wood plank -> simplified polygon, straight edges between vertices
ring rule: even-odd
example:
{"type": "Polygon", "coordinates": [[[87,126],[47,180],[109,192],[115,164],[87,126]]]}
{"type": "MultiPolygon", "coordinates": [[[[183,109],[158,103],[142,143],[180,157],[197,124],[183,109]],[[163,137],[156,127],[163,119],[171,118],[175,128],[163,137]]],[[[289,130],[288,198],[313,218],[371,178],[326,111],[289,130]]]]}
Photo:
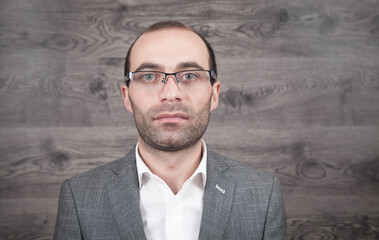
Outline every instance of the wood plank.
{"type": "MultiPolygon", "coordinates": [[[[318,194],[322,192],[326,194],[337,192],[341,194],[351,193],[353,188],[356,194],[366,194],[377,196],[378,180],[376,174],[378,168],[379,144],[378,128],[361,127],[351,128],[319,128],[290,130],[256,129],[237,128],[233,126],[228,127],[212,124],[205,137],[208,144],[218,152],[236,160],[269,172],[279,177],[284,187],[292,191],[318,194]]],[[[2,157],[0,191],[4,197],[32,197],[40,185],[57,193],[60,184],[64,179],[76,174],[83,172],[122,156],[136,143],[136,132],[134,128],[115,127],[111,128],[13,128],[1,130],[1,144],[0,152],[2,157]]],[[[45,197],[52,197],[51,191],[42,191],[45,197]]]]}
{"type": "Polygon", "coordinates": [[[52,239],[56,219],[56,215],[58,202],[56,198],[40,198],[36,197],[31,199],[26,198],[18,199],[0,199],[1,220],[0,223],[0,239],[21,239],[19,240],[28,239],[52,239]]]}
{"type": "Polygon", "coordinates": [[[53,7],[44,11],[18,8],[11,12],[3,10],[1,19],[9,26],[17,26],[6,30],[7,40],[2,49],[24,50],[38,48],[40,54],[54,55],[59,56],[63,53],[67,56],[79,57],[110,53],[109,49],[118,46],[125,47],[125,42],[130,44],[138,33],[155,21],[173,18],[186,22],[208,36],[211,42],[218,46],[227,46],[221,51],[217,51],[222,56],[242,56],[254,54],[255,57],[266,56],[312,57],[316,56],[333,57],[338,56],[342,58],[355,56],[363,51],[374,57],[379,51],[374,18],[378,15],[378,2],[369,0],[364,6],[354,1],[335,4],[328,4],[323,2],[313,3],[315,1],[287,4],[273,3],[263,4],[254,1],[231,3],[227,1],[211,4],[207,1],[201,1],[196,4],[185,2],[152,3],[133,6],[125,6],[113,3],[106,10],[100,6],[96,8],[81,8],[82,11],[58,11],[53,7]],[[18,18],[21,14],[25,18],[18,18]],[[366,44],[361,44],[362,39],[366,44]]]}
{"type": "MultiPolygon", "coordinates": [[[[316,59],[305,61],[300,65],[298,60],[284,59],[265,59],[257,60],[251,59],[252,63],[251,67],[246,68],[245,60],[223,60],[220,66],[220,80],[222,84],[222,89],[219,108],[213,113],[215,121],[228,122],[240,121],[253,122],[255,127],[268,127],[285,126],[289,127],[318,125],[333,126],[355,126],[378,125],[379,105],[374,103],[379,101],[379,87],[377,62],[373,61],[369,64],[345,63],[340,67],[332,60],[316,59]]],[[[119,88],[122,74],[122,68],[110,67],[110,74],[105,73],[100,75],[94,74],[77,61],[73,61],[71,73],[61,74],[46,71],[45,76],[37,76],[24,84],[25,79],[12,75],[5,76],[0,93],[0,122],[3,127],[34,126],[40,127],[67,126],[121,126],[125,124],[133,125],[131,115],[124,109],[119,88]]],[[[109,65],[100,68],[105,70],[109,65]]]]}
{"type": "Polygon", "coordinates": [[[379,235],[378,215],[366,216],[335,216],[328,214],[325,216],[313,216],[306,218],[295,218],[287,220],[288,234],[288,239],[294,240],[299,239],[336,239],[340,240],[353,239],[367,240],[378,239],[379,235]]]}

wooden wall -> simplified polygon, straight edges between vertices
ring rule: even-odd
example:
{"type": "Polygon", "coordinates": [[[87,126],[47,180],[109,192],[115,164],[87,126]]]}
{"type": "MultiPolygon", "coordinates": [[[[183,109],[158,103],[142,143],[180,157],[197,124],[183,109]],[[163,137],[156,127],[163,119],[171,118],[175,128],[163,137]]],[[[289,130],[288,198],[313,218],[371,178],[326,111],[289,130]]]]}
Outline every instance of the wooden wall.
{"type": "Polygon", "coordinates": [[[210,146],[220,153],[278,176],[282,182],[286,207],[289,239],[379,239],[379,2],[375,0],[290,0],[214,1],[90,0],[1,0],[0,7],[0,239],[51,239],[54,227],[60,184],[65,179],[124,155],[136,143],[136,133],[132,117],[123,107],[119,87],[123,78],[123,61],[128,47],[142,30],[156,21],[172,19],[183,21],[204,34],[215,49],[222,85],[220,106],[213,114],[205,139],[210,146]]]}

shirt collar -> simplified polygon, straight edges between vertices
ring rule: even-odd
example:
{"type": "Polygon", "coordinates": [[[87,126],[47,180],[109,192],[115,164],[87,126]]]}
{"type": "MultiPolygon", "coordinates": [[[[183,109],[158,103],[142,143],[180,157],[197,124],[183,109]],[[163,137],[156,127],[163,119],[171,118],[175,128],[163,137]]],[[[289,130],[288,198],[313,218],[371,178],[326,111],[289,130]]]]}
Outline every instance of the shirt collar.
{"type": "MultiPolygon", "coordinates": [[[[142,178],[143,179],[144,174],[154,175],[146,165],[142,159],[138,151],[138,142],[135,149],[136,163],[137,171],[139,184],[139,188],[141,188],[143,184],[142,178]]],[[[203,187],[205,187],[206,182],[206,178],[207,148],[205,143],[202,139],[203,147],[202,158],[197,168],[190,178],[185,182],[187,182],[191,179],[192,179],[199,174],[201,174],[202,178],[203,187]]]]}

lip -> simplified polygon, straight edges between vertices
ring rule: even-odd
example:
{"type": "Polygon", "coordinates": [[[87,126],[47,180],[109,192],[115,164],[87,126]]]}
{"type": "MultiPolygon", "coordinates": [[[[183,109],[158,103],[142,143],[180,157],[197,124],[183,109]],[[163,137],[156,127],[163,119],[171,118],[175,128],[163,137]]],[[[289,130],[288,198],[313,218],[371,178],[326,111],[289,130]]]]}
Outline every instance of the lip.
{"type": "Polygon", "coordinates": [[[165,123],[178,123],[186,120],[187,118],[187,116],[185,114],[181,113],[160,113],[162,114],[158,114],[155,118],[154,116],[154,120],[165,123]]]}

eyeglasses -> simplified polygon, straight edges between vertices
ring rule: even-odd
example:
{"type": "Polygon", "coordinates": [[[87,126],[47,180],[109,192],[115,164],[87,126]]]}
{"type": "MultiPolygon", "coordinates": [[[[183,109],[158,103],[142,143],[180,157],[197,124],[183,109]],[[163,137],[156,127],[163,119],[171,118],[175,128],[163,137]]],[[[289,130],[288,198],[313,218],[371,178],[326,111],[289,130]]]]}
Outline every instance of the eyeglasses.
{"type": "Polygon", "coordinates": [[[168,73],[157,71],[143,71],[129,72],[125,77],[126,82],[130,80],[132,82],[133,86],[141,90],[150,91],[158,89],[161,85],[160,83],[166,84],[167,80],[167,77],[171,75],[175,77],[175,81],[182,90],[189,90],[200,89],[206,87],[210,82],[212,86],[216,79],[216,75],[213,71],[209,70],[187,70],[185,71],[181,71],[174,73],[168,73]]]}

